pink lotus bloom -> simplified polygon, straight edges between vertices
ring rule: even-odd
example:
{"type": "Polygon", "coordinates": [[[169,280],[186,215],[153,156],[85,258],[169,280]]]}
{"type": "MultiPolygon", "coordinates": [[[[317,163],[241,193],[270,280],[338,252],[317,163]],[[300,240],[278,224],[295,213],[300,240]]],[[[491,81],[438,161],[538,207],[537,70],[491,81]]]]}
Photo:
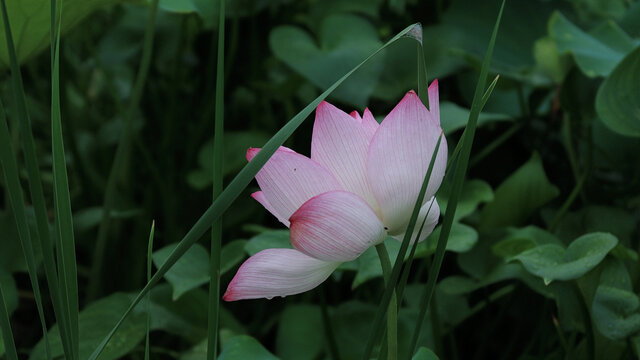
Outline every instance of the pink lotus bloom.
{"type": "MultiPolygon", "coordinates": [[[[402,240],[441,131],[439,116],[438,85],[435,80],[428,89],[431,111],[427,110],[415,92],[410,91],[379,125],[367,108],[362,117],[355,111],[349,115],[325,101],[317,107],[311,147],[311,159],[284,147],[279,148],[255,177],[261,190],[251,195],[284,224],[290,228],[290,239],[294,249],[267,249],[257,253],[244,262],[229,285],[224,297],[226,301],[291,295],[307,291],[321,284],[343,262],[354,260],[371,246],[381,243],[389,235],[402,240]]],[[[419,216],[419,222],[428,216],[419,240],[424,240],[433,230],[441,213],[434,196],[443,179],[447,161],[447,145],[443,136],[419,216]]],[[[252,148],[247,151],[247,160],[251,160],[261,149],[252,148]]]]}

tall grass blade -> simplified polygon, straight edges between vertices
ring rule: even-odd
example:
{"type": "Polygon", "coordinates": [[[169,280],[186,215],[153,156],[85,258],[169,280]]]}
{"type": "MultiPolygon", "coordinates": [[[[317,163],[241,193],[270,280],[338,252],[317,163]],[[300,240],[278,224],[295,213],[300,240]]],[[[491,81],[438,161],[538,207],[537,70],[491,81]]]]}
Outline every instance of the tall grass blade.
{"type": "Polygon", "coordinates": [[[17,166],[17,162],[11,147],[11,141],[3,105],[0,100],[0,161],[5,179],[5,183],[8,189],[9,199],[16,224],[20,241],[26,261],[29,276],[32,286],[44,337],[47,357],[51,357],[46,324],[37,274],[37,267],[35,259],[35,252],[29,231],[26,214],[23,195],[19,177],[19,171],[17,166]]]}
{"type": "MultiPolygon", "coordinates": [[[[220,0],[219,18],[216,79],[214,131],[213,166],[213,178],[212,201],[223,191],[223,155],[224,113],[224,67],[225,19],[225,0],[220,0]]],[[[220,273],[222,230],[222,219],[218,218],[214,223],[211,230],[211,241],[210,274],[209,295],[207,360],[217,360],[218,329],[220,298],[220,273]]]]}
{"type": "MultiPolygon", "coordinates": [[[[37,160],[30,122],[27,111],[23,85],[12,36],[5,0],[1,1],[3,23],[12,76],[12,87],[16,108],[16,112],[21,127],[20,132],[23,144],[27,166],[29,182],[37,218],[39,237],[43,254],[47,253],[51,246],[48,231],[48,222],[46,218],[46,209],[37,160]]],[[[28,228],[23,228],[19,235],[27,262],[30,279],[32,284],[46,346],[46,353],[50,359],[50,352],[46,324],[35,264],[35,254],[28,228]]],[[[20,192],[10,192],[10,197],[14,207],[14,215],[17,215],[16,221],[24,215],[24,209],[16,211],[15,206],[25,208],[16,165],[13,173],[4,174],[8,177],[15,177],[20,192]],[[15,212],[20,212],[19,216],[15,212]],[[16,200],[19,204],[15,204],[16,200]]],[[[12,160],[16,164],[15,158],[10,148],[10,143],[7,139],[6,144],[11,152],[7,154],[7,160],[12,160]]],[[[3,117],[2,121],[8,135],[4,109],[0,109],[3,117]]],[[[47,278],[52,277],[50,265],[47,272],[47,278]]],[[[49,283],[50,288],[53,283],[49,283]]]]}
{"type": "Polygon", "coordinates": [[[110,339],[127,316],[151,288],[161,280],[164,275],[189,248],[202,237],[212,225],[227,209],[252,180],[262,167],[275,152],[291,135],[326,97],[363,65],[381,51],[401,38],[407,36],[421,42],[421,37],[416,34],[416,29],[421,29],[420,24],[413,24],[406,28],[391,39],[344,75],[298,113],[267,142],[262,149],[234,178],[208,209],[203,214],[179,243],[166,260],[132,302],[119,321],[91,355],[90,360],[95,360],[100,354],[110,339]]]}
{"type": "MultiPolygon", "coordinates": [[[[0,286],[0,328],[5,347],[6,356],[7,360],[18,360],[18,357],[16,348],[10,323],[9,315],[7,309],[6,303],[3,292],[0,286]]],[[[50,356],[47,357],[51,358],[50,356]]]]}
{"type": "MultiPolygon", "coordinates": [[[[388,280],[386,283],[386,287],[377,309],[373,324],[372,329],[365,348],[363,359],[370,359],[375,345],[378,341],[383,332],[383,320],[390,302],[392,300],[394,292],[396,288],[407,250],[417,222],[420,209],[423,203],[429,181],[439,149],[443,134],[442,133],[439,137],[435,147],[417,199],[406,231],[388,280]]],[[[416,243],[418,238],[415,238],[416,243]]]]}
{"type": "Polygon", "coordinates": [[[51,124],[54,202],[55,226],[57,233],[60,261],[58,265],[60,286],[66,299],[65,304],[68,310],[70,335],[72,350],[71,355],[72,359],[78,359],[79,345],[78,312],[79,314],[78,294],[77,271],[74,234],[73,229],[73,220],[71,207],[62,128],[60,106],[59,63],[60,27],[62,20],[61,16],[58,23],[54,53],[51,89],[51,124]]]}
{"type": "Polygon", "coordinates": [[[131,149],[132,144],[133,120],[134,113],[139,104],[149,70],[152,58],[156,18],[158,6],[158,0],[151,0],[144,37],[143,51],[127,111],[124,115],[124,126],[109,173],[104,196],[102,218],[99,226],[92,260],[92,264],[87,293],[87,299],[95,299],[99,294],[105,258],[104,254],[107,245],[111,213],[115,203],[117,188],[117,182],[125,166],[126,159],[131,149]]]}
{"type": "MultiPolygon", "coordinates": [[[[446,211],[442,225],[441,231],[433,261],[430,270],[428,280],[421,301],[421,308],[412,337],[410,353],[414,352],[417,344],[423,320],[430,303],[443,259],[458,202],[466,174],[472,145],[475,133],[478,118],[483,105],[493,89],[492,86],[486,91],[484,90],[494,47],[503,11],[506,0],[503,0],[494,27],[493,31],[483,63],[477,85],[475,91],[467,126],[464,132],[462,145],[454,171],[452,188],[446,211]]],[[[496,79],[491,85],[495,86],[496,79]]]]}
{"type": "MultiPolygon", "coordinates": [[[[147,294],[146,301],[146,325],[145,332],[146,330],[145,345],[145,351],[144,360],[150,360],[150,304],[151,300],[149,294],[147,294]]],[[[149,281],[151,277],[152,267],[152,259],[153,247],[155,228],[155,220],[152,223],[148,241],[147,256],[147,262],[146,266],[147,272],[147,281],[149,281]]]]}

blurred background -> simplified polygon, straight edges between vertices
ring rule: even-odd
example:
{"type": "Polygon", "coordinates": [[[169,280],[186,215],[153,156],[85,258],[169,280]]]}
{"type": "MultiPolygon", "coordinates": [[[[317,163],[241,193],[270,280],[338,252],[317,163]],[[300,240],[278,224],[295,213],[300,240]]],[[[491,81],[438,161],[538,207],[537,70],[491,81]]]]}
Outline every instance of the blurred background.
{"type": "MultiPolygon", "coordinates": [[[[573,300],[559,303],[557,293],[574,291],[548,287],[517,263],[505,273],[494,273],[516,250],[495,245],[507,237],[539,240],[541,229],[565,244],[588,231],[609,231],[618,237],[622,261],[636,261],[640,210],[640,109],[640,2],[631,0],[509,0],[506,5],[489,77],[501,76],[480,118],[467,181],[441,276],[466,283],[441,282],[436,292],[435,313],[427,317],[421,343],[435,348],[442,358],[467,359],[562,358],[568,342],[578,355],[593,326],[583,313],[572,311],[573,300]]],[[[151,65],[140,103],[134,108],[132,140],[116,178],[110,224],[98,240],[107,183],[141,56],[150,3],[143,1],[65,0],[63,10],[63,33],[60,50],[61,108],[76,239],[81,310],[81,333],[95,337],[86,344],[96,344],[145,282],[147,241],[152,219],[156,223],[154,262],[158,266],[211,203],[216,50],[219,0],[160,0],[151,65]]],[[[424,1],[412,0],[236,0],[227,2],[225,72],[225,181],[229,181],[245,164],[246,148],[262,146],[276,131],[331,84],[408,25],[418,22],[423,25],[423,48],[414,39],[401,39],[359,70],[329,97],[329,101],[347,112],[369,108],[380,122],[408,90],[427,87],[417,82],[418,50],[424,53],[428,80],[440,79],[441,122],[452,152],[466,123],[480,67],[498,11],[499,1],[449,0],[424,1]]],[[[342,360],[361,357],[381,289],[380,269],[374,254],[345,265],[320,289],[290,298],[223,303],[221,342],[246,333],[282,359],[329,359],[322,315],[328,307],[342,360]]],[[[152,342],[154,358],[201,359],[206,347],[206,316],[209,244],[205,236],[153,292],[152,342]]],[[[50,77],[48,0],[6,0],[21,66],[47,200],[53,205],[50,142],[50,77]]],[[[31,290],[16,230],[4,191],[0,196],[0,283],[9,290],[15,339],[25,358],[45,358],[31,290]]],[[[288,246],[288,232],[249,195],[258,185],[252,183],[224,215],[222,292],[245,257],[267,247],[288,246]]],[[[18,152],[19,142],[4,35],[0,41],[0,91],[18,152]]],[[[117,351],[104,358],[142,358],[144,329],[137,325],[145,318],[134,314],[117,351]]],[[[596,358],[632,357],[634,346],[599,334],[596,358]]],[[[410,334],[418,305],[419,284],[407,289],[407,300],[400,314],[400,334],[410,334]]],[[[284,145],[308,156],[313,120],[309,118],[284,145]]],[[[425,280],[428,257],[435,247],[434,235],[419,250],[411,283],[425,280]]],[[[438,199],[446,206],[446,182],[438,199]]],[[[637,279],[637,269],[627,265],[631,279],[637,279]]],[[[640,329],[638,323],[623,338],[640,329]]]]}

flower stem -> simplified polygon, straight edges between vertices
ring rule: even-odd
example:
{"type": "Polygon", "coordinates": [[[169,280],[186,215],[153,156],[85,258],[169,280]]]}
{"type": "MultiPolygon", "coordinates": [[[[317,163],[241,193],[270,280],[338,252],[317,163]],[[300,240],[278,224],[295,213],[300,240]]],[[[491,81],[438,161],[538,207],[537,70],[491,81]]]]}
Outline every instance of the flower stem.
{"type": "MultiPolygon", "coordinates": [[[[395,290],[390,300],[387,312],[387,360],[397,360],[397,302],[395,290]]],[[[383,242],[375,246],[379,257],[382,269],[384,281],[387,286],[391,272],[391,265],[388,252],[383,242]]]]}

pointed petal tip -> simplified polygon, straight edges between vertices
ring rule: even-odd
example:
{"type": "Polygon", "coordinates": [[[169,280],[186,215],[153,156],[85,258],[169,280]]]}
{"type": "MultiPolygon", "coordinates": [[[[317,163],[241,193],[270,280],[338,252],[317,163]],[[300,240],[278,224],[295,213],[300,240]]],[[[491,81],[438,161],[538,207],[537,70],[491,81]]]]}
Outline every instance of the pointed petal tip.
{"type": "Polygon", "coordinates": [[[251,161],[255,156],[261,149],[259,148],[249,148],[246,153],[246,157],[247,161],[251,161]]]}
{"type": "Polygon", "coordinates": [[[433,80],[429,87],[429,88],[436,87],[437,89],[438,85],[438,80],[437,78],[433,80]]]}

